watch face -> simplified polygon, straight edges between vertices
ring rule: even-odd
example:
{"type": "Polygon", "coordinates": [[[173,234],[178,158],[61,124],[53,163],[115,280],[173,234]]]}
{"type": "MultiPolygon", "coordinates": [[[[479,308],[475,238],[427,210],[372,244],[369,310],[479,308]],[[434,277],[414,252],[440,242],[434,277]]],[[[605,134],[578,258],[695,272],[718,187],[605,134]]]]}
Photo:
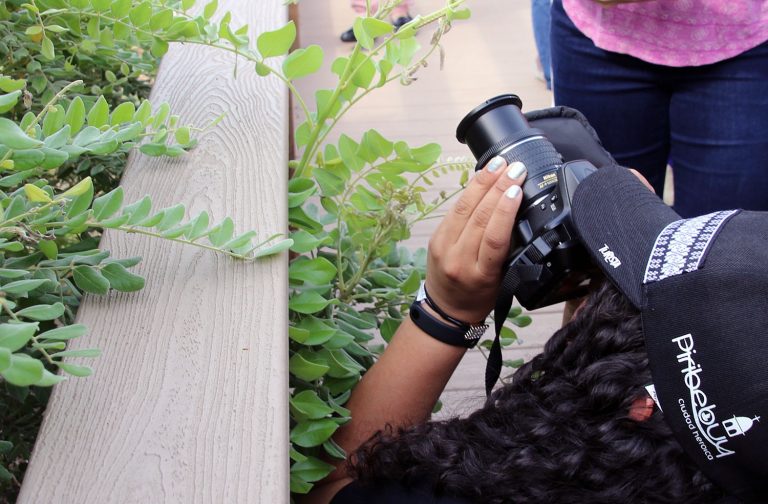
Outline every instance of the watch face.
{"type": "Polygon", "coordinates": [[[416,301],[418,302],[422,301],[426,298],[425,281],[423,280],[420,285],[419,289],[416,296],[416,301]]]}

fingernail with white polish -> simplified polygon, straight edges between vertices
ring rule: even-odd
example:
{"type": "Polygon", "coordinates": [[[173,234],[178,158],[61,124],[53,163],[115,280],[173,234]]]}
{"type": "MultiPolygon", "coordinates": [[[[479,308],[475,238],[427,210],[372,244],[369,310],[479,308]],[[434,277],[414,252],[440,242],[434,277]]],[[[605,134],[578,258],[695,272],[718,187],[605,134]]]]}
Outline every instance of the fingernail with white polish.
{"type": "Polygon", "coordinates": [[[509,170],[508,168],[507,174],[511,179],[516,179],[523,175],[526,171],[526,167],[523,163],[519,161],[515,161],[509,165],[509,170]]]}
{"type": "Polygon", "coordinates": [[[501,157],[500,156],[496,156],[489,162],[487,167],[490,172],[495,172],[505,164],[505,160],[501,157]]]}
{"type": "Polygon", "coordinates": [[[514,199],[521,193],[521,189],[520,187],[515,185],[516,186],[511,186],[505,193],[506,197],[511,198],[509,199],[514,199]]]}

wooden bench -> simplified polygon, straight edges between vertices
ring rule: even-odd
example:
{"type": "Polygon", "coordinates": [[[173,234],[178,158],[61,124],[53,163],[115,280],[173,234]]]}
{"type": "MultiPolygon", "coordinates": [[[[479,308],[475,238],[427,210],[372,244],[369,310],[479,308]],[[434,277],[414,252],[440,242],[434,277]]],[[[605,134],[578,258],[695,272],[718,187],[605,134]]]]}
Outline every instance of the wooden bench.
{"type": "MultiPolygon", "coordinates": [[[[76,341],[75,348],[99,347],[103,352],[93,377],[69,380],[54,389],[18,501],[22,504],[63,503],[107,503],[288,502],[287,258],[285,254],[257,263],[240,263],[204,250],[155,239],[109,231],[101,243],[117,257],[143,256],[137,270],[147,278],[147,286],[142,292],[85,298],[77,320],[89,326],[90,333],[76,341]]],[[[275,78],[261,78],[241,59],[234,78],[235,57],[229,53],[200,46],[175,44],[164,58],[151,96],[155,105],[167,100],[183,122],[204,125],[223,112],[227,114],[220,124],[200,137],[200,144],[191,153],[176,159],[132,155],[122,182],[128,202],[150,193],[157,208],[183,202],[192,214],[206,209],[216,221],[231,215],[241,232],[252,228],[265,234],[287,230],[288,97],[286,88],[275,78]]],[[[249,23],[252,35],[284,25],[288,10],[277,1],[221,0],[220,11],[231,10],[238,23],[249,23]]]]}

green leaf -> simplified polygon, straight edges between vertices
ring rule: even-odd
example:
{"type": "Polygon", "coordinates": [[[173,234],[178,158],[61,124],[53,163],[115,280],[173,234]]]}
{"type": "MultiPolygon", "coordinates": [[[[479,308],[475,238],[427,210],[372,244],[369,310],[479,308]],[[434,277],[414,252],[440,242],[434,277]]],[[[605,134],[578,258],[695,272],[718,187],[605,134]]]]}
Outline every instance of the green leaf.
{"type": "Polygon", "coordinates": [[[315,391],[311,390],[304,390],[290,398],[290,404],[292,408],[300,413],[304,418],[315,419],[323,418],[332,414],[333,410],[321,399],[320,399],[315,391]]]}
{"type": "Polygon", "coordinates": [[[154,226],[157,230],[163,231],[168,230],[177,225],[184,218],[185,212],[185,206],[182,204],[178,204],[163,210],[163,216],[159,223],[154,226]]]}
{"type": "Polygon", "coordinates": [[[308,346],[315,345],[321,345],[325,343],[335,336],[339,332],[336,328],[329,325],[319,318],[313,317],[308,317],[301,320],[301,321],[296,328],[302,331],[306,331],[308,333],[301,343],[308,346]]]}
{"type": "Polygon", "coordinates": [[[258,75],[263,77],[269,75],[271,72],[271,68],[263,63],[261,62],[256,62],[255,65],[255,70],[257,74],[258,75]]]}
{"type": "Polygon", "coordinates": [[[112,288],[121,292],[131,292],[141,290],[145,284],[145,279],[141,276],[128,271],[125,267],[118,263],[110,263],[103,267],[101,271],[103,275],[109,282],[112,288]]]}
{"type": "Polygon", "coordinates": [[[56,303],[52,305],[34,305],[16,312],[17,316],[29,319],[41,321],[53,320],[62,316],[66,310],[62,303],[56,303]]]}
{"type": "Polygon", "coordinates": [[[190,134],[190,127],[181,127],[176,130],[175,135],[176,140],[180,145],[185,145],[189,144],[191,139],[190,134]]]}
{"type": "Polygon", "coordinates": [[[304,230],[299,230],[291,233],[291,239],[293,239],[293,244],[291,247],[292,251],[302,254],[314,250],[322,244],[323,240],[304,230]]]}
{"type": "Polygon", "coordinates": [[[17,386],[29,386],[35,384],[43,378],[44,372],[44,366],[41,362],[25,354],[13,354],[11,360],[11,364],[9,368],[4,370],[0,374],[10,383],[17,386]]]}
{"type": "Polygon", "coordinates": [[[11,279],[18,278],[29,275],[29,272],[25,270],[15,269],[4,269],[0,268],[0,278],[7,278],[11,279]]]}
{"type": "Polygon", "coordinates": [[[0,347],[4,348],[11,352],[24,348],[34,335],[38,327],[38,323],[15,323],[13,324],[0,324],[0,347]]]}
{"type": "Polygon", "coordinates": [[[167,29],[172,23],[174,19],[173,12],[171,9],[166,8],[160,10],[151,16],[150,23],[150,29],[153,31],[158,31],[163,29],[167,29]]]}
{"type": "Polygon", "coordinates": [[[204,8],[203,15],[206,20],[209,20],[215,13],[218,7],[218,0],[213,0],[206,4],[204,8]]]}
{"type": "Polygon", "coordinates": [[[297,451],[294,447],[290,446],[289,447],[289,455],[291,459],[292,460],[297,462],[300,461],[307,460],[307,456],[304,455],[297,451]]]}
{"type": "Polygon", "coordinates": [[[397,278],[385,272],[381,271],[377,271],[373,270],[375,271],[371,271],[369,276],[372,281],[376,284],[383,287],[397,288],[401,286],[401,281],[397,278]]]}
{"type": "Polygon", "coordinates": [[[231,218],[226,217],[222,222],[213,228],[208,235],[209,241],[215,246],[220,247],[230,240],[232,238],[234,231],[234,224],[231,218]]]}
{"type": "Polygon", "coordinates": [[[110,282],[102,274],[98,269],[85,265],[81,265],[74,268],[73,272],[73,276],[76,286],[83,290],[83,291],[102,295],[107,293],[110,286],[110,282]]]}
{"type": "Polygon", "coordinates": [[[54,60],[55,56],[55,51],[54,46],[51,40],[45,35],[42,40],[41,51],[42,56],[49,61],[54,60]]]}
{"type": "Polygon", "coordinates": [[[332,438],[323,443],[323,447],[326,453],[335,458],[343,461],[346,457],[346,453],[332,438]]]}
{"type": "Polygon", "coordinates": [[[374,45],[374,39],[378,37],[392,32],[393,26],[389,23],[375,18],[367,17],[358,17],[353,24],[353,31],[360,45],[367,49],[372,49],[374,45]]]}
{"type": "Polygon", "coordinates": [[[46,191],[34,185],[30,184],[25,184],[24,188],[24,192],[28,200],[32,202],[47,203],[51,202],[52,200],[46,191]]]}
{"type": "Polygon", "coordinates": [[[293,21],[290,22],[278,30],[264,32],[259,35],[257,39],[257,48],[262,57],[266,58],[284,55],[289,51],[296,38],[296,27],[293,21]]]}
{"type": "Polygon", "coordinates": [[[283,62],[283,73],[289,79],[297,79],[312,74],[319,70],[322,65],[323,57],[323,51],[321,47],[317,45],[311,45],[306,48],[296,50],[290,53],[283,62]]]}
{"type": "Polygon", "coordinates": [[[98,128],[108,124],[109,118],[109,106],[106,100],[103,96],[99,96],[99,98],[87,114],[87,121],[88,125],[98,128]]]}
{"type": "Polygon", "coordinates": [[[315,313],[327,307],[331,301],[314,292],[307,291],[289,299],[289,309],[298,312],[298,313],[309,314],[315,313]]]}
{"type": "Polygon", "coordinates": [[[292,356],[289,361],[289,369],[290,373],[299,378],[306,381],[311,381],[321,377],[331,368],[323,359],[312,352],[308,352],[300,351],[292,356]]]}
{"type": "Polygon", "coordinates": [[[151,54],[157,58],[161,58],[168,52],[169,46],[168,42],[158,37],[155,37],[151,46],[150,49],[151,54]]]}
{"type": "Polygon", "coordinates": [[[389,318],[383,321],[380,328],[380,332],[382,337],[387,343],[390,342],[395,333],[402,321],[389,318]]]}
{"type": "Polygon", "coordinates": [[[265,257],[277,254],[281,252],[289,249],[293,244],[293,239],[283,239],[271,245],[260,248],[253,253],[252,257],[255,258],[265,257]]]}
{"type": "Polygon", "coordinates": [[[87,327],[82,324],[73,324],[72,325],[64,326],[41,333],[36,337],[40,340],[68,340],[82,336],[87,333],[87,327]]]}
{"type": "Polygon", "coordinates": [[[109,0],[91,0],[91,3],[95,10],[100,12],[108,10],[110,7],[111,1],[109,0]]]}
{"type": "Polygon", "coordinates": [[[83,126],[85,122],[85,107],[82,100],[78,95],[70,104],[66,111],[65,122],[70,126],[71,134],[77,134],[83,126]]]}
{"type": "Polygon", "coordinates": [[[7,112],[13,108],[16,104],[20,95],[21,95],[21,90],[17,90],[7,94],[0,95],[0,114],[7,112]]]}
{"type": "MultiPolygon", "coordinates": [[[[307,494],[313,487],[313,485],[303,480],[298,476],[294,475],[290,475],[290,483],[289,488],[291,493],[298,494],[307,494]]],[[[6,480],[11,482],[12,477],[9,472],[6,480]]],[[[0,471],[4,470],[6,470],[0,465],[0,471]]],[[[0,477],[3,476],[1,472],[0,473],[0,477]]]]}
{"type": "Polygon", "coordinates": [[[141,199],[123,208],[123,214],[132,216],[126,224],[132,225],[136,225],[148,216],[152,205],[151,198],[147,195],[141,199]]]}
{"type": "Polygon", "coordinates": [[[143,26],[149,22],[151,17],[152,11],[151,3],[147,0],[130,10],[129,17],[131,21],[135,26],[139,27],[143,26]]]}
{"type": "Polygon", "coordinates": [[[135,113],[135,105],[131,102],[123,102],[114,109],[111,115],[110,120],[110,125],[116,125],[131,121],[132,121],[135,113]]]}
{"type": "Polygon", "coordinates": [[[7,93],[23,89],[27,82],[23,79],[13,79],[7,76],[0,75],[0,90],[7,93]]]}
{"type": "Polygon", "coordinates": [[[369,35],[365,30],[363,24],[363,17],[359,17],[354,20],[353,26],[353,30],[355,38],[360,45],[366,49],[372,49],[374,45],[374,38],[369,35]]]}
{"type": "Polygon", "coordinates": [[[330,438],[333,433],[338,429],[339,424],[330,419],[320,419],[301,422],[293,428],[290,434],[290,440],[295,444],[302,447],[309,447],[318,446],[330,438]]]}
{"type": "Polygon", "coordinates": [[[2,290],[7,294],[18,295],[26,294],[28,292],[35,289],[48,282],[46,279],[31,279],[27,280],[22,280],[11,282],[2,286],[2,290]]]}
{"type": "Polygon", "coordinates": [[[41,34],[43,31],[43,26],[39,25],[34,25],[27,27],[24,33],[31,36],[41,34]]]}
{"type": "Polygon", "coordinates": [[[101,356],[101,350],[96,348],[91,348],[87,349],[68,350],[64,351],[53,354],[53,357],[61,358],[66,357],[80,357],[95,358],[101,356]]]}
{"type": "Polygon", "coordinates": [[[43,370],[43,377],[33,385],[40,387],[49,387],[57,384],[68,379],[64,376],[58,375],[52,373],[46,369],[43,370]]]}
{"type": "Polygon", "coordinates": [[[307,282],[317,285],[323,285],[329,283],[336,275],[337,271],[335,266],[328,260],[323,257],[318,257],[314,259],[298,259],[293,261],[289,267],[289,279],[307,282]]]}
{"type": "Polygon", "coordinates": [[[104,220],[115,214],[120,208],[123,202],[124,194],[122,187],[117,187],[108,193],[94,200],[92,206],[94,214],[94,218],[98,221],[104,220]]]}
{"type": "Polygon", "coordinates": [[[84,366],[61,362],[56,362],[56,365],[66,372],[74,376],[79,377],[86,377],[92,375],[93,371],[90,367],[84,366]]]}
{"type": "Polygon", "coordinates": [[[409,275],[407,279],[401,284],[401,289],[404,294],[410,294],[415,293],[418,289],[420,285],[421,280],[421,276],[418,270],[414,269],[409,275]]]}
{"type": "Polygon", "coordinates": [[[55,241],[51,240],[41,240],[38,244],[40,251],[49,259],[53,260],[57,258],[58,254],[58,248],[55,241]]]}
{"type": "Polygon", "coordinates": [[[87,176],[82,180],[63,193],[62,192],[61,196],[73,198],[80,196],[90,191],[93,189],[93,185],[91,177],[87,176]]]}
{"type": "Polygon", "coordinates": [[[209,214],[205,211],[201,211],[197,216],[190,221],[190,225],[185,235],[188,239],[193,241],[199,238],[205,234],[207,230],[209,223],[209,214]]]}
{"type": "Polygon", "coordinates": [[[306,460],[294,463],[291,467],[290,471],[292,476],[298,477],[307,482],[315,482],[324,478],[334,470],[335,466],[322,461],[314,457],[308,457],[306,460]]]}
{"type": "Polygon", "coordinates": [[[288,182],[288,207],[293,208],[298,206],[305,202],[310,197],[316,193],[316,186],[313,180],[305,177],[295,177],[288,182]]]}
{"type": "Polygon", "coordinates": [[[0,118],[0,143],[7,146],[12,149],[31,149],[43,145],[43,142],[29,137],[24,132],[16,123],[6,118],[0,118]]]}
{"type": "Polygon", "coordinates": [[[12,351],[4,347],[0,346],[0,372],[5,370],[9,368],[11,364],[12,351]]]}
{"type": "Polygon", "coordinates": [[[45,26],[45,30],[53,33],[58,34],[69,31],[69,29],[61,26],[60,25],[50,24],[52,25],[47,25],[45,26]]]}
{"type": "Polygon", "coordinates": [[[129,12],[132,4],[132,0],[116,0],[112,2],[111,9],[113,17],[119,19],[125,17],[129,12]]]}
{"type": "Polygon", "coordinates": [[[519,316],[512,318],[511,321],[513,324],[519,327],[525,327],[531,324],[532,320],[530,316],[526,315],[519,315],[519,316]]]}

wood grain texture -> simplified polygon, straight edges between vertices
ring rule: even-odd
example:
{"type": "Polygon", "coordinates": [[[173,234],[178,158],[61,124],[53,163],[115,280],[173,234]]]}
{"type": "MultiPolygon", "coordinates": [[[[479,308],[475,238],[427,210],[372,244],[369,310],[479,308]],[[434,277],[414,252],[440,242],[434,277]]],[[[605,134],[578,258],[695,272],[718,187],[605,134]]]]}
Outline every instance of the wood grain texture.
{"type": "MultiPolygon", "coordinates": [[[[253,264],[238,263],[214,253],[146,237],[108,232],[101,245],[118,257],[141,255],[144,259],[136,269],[148,279],[143,292],[86,298],[77,320],[89,326],[90,334],[76,341],[75,348],[100,347],[104,355],[95,362],[95,376],[70,380],[55,388],[18,503],[158,503],[288,502],[287,307],[287,257],[283,255],[253,264]]],[[[241,58],[236,79],[233,74],[235,59],[228,53],[199,46],[175,44],[163,60],[152,95],[153,103],[168,101],[184,122],[202,126],[225,111],[225,120],[201,137],[199,147],[179,159],[159,159],[133,154],[122,183],[128,202],[150,194],[158,208],[181,202],[187,205],[191,215],[206,209],[217,221],[228,215],[234,218],[238,232],[256,228],[262,237],[286,230],[288,93],[275,78],[260,78],[241,58]]],[[[235,26],[248,23],[253,34],[283,25],[288,13],[278,0],[221,0],[219,11],[232,10],[235,26]]]]}

